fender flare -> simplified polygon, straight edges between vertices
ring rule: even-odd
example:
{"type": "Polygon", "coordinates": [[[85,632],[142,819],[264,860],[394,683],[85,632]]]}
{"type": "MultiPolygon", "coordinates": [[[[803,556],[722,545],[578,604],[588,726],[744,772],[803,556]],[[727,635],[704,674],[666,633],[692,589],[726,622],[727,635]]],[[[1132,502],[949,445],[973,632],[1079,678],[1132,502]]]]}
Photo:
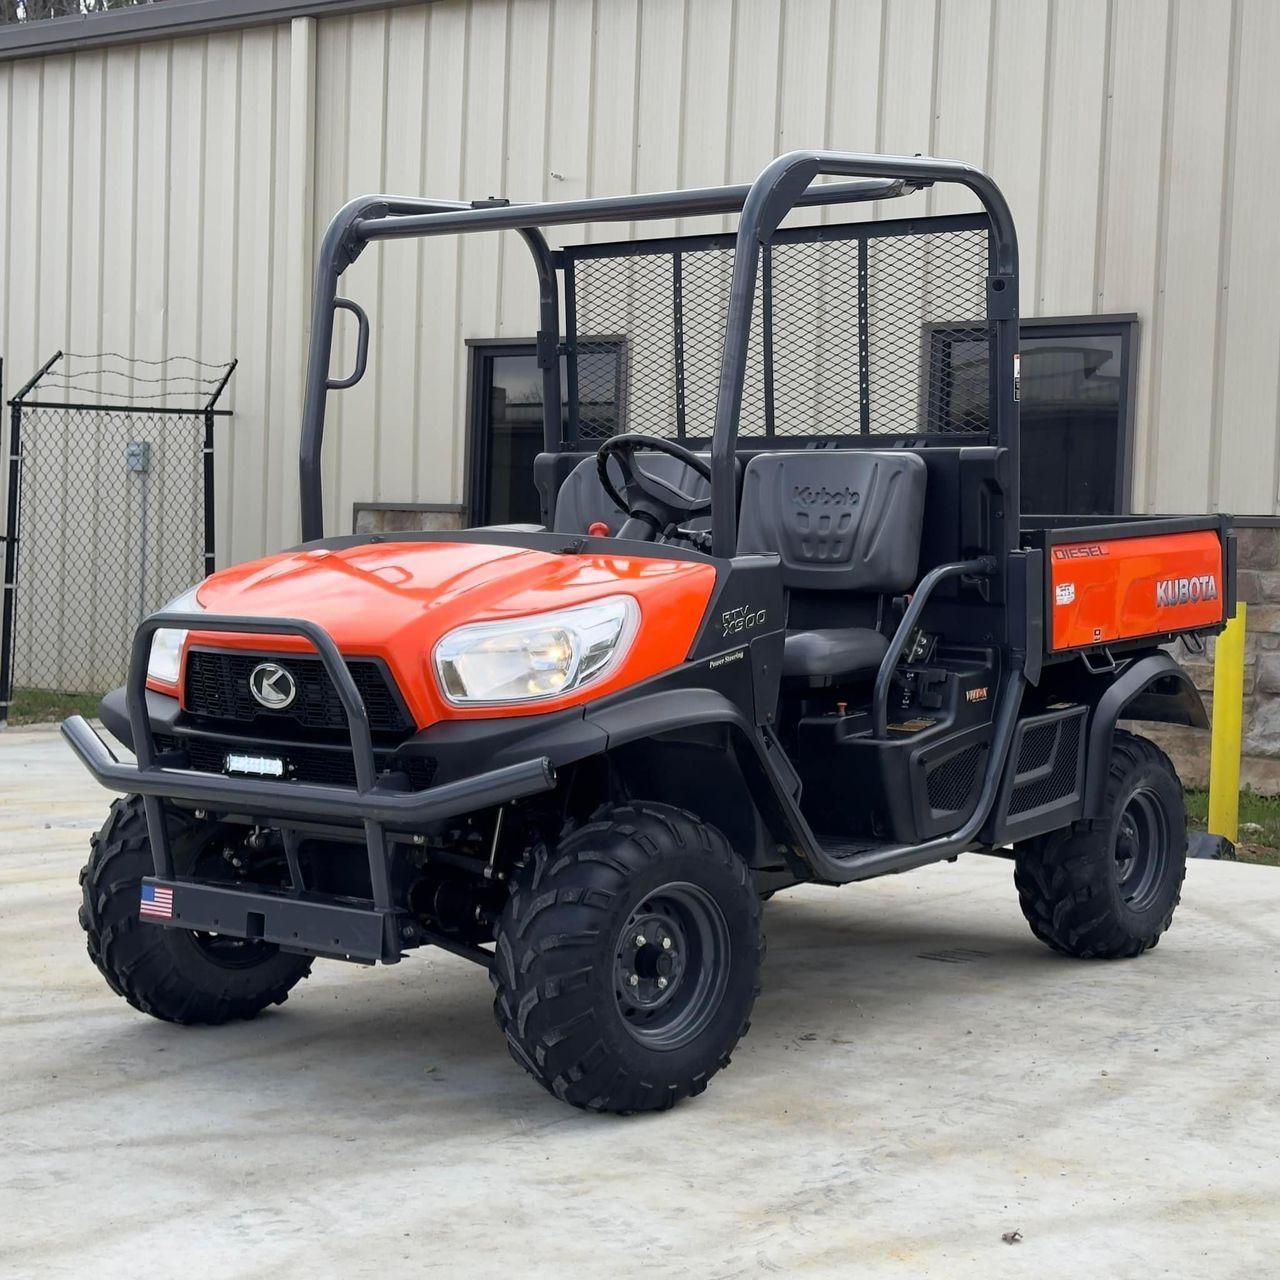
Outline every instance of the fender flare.
{"type": "Polygon", "coordinates": [[[718,691],[702,688],[667,689],[597,709],[588,709],[586,720],[607,735],[607,750],[672,731],[695,727],[722,726],[735,747],[750,799],[774,839],[786,849],[787,860],[810,876],[813,872],[796,853],[809,842],[794,816],[801,786],[799,776],[767,730],[762,734],[734,701],[718,691]]]}
{"type": "Polygon", "coordinates": [[[607,735],[607,749],[674,730],[725,723],[751,738],[752,728],[741,709],[724,694],[711,689],[686,688],[657,691],[599,707],[588,706],[585,719],[607,735]]]}
{"type": "Polygon", "coordinates": [[[1116,725],[1121,718],[1209,729],[1210,723],[1201,696],[1188,673],[1167,652],[1159,651],[1134,660],[1120,671],[1096,701],[1090,721],[1084,799],[1084,817],[1091,818],[1100,816],[1116,725]]]}
{"type": "Polygon", "coordinates": [[[633,694],[548,715],[489,720],[452,721],[430,727],[415,738],[425,752],[435,748],[441,754],[441,776],[451,781],[455,771],[471,769],[473,758],[483,758],[486,767],[496,767],[546,755],[557,769],[609,754],[612,749],[682,729],[721,725],[759,753],[753,724],[734,701],[714,689],[687,687],[633,694]],[[445,768],[445,751],[451,756],[460,748],[465,749],[445,768]]]}
{"type": "MultiPolygon", "coordinates": [[[[758,809],[768,817],[768,802],[788,794],[792,801],[798,800],[801,787],[799,776],[781,751],[770,749],[777,740],[767,733],[762,734],[735,701],[712,689],[694,688],[656,692],[596,711],[588,710],[586,721],[607,735],[607,750],[676,730],[708,726],[722,726],[741,750],[740,766],[745,770],[757,771],[769,795],[753,790],[752,797],[758,809]]],[[[780,822],[770,824],[794,838],[796,825],[786,817],[784,804],[780,822]]]]}

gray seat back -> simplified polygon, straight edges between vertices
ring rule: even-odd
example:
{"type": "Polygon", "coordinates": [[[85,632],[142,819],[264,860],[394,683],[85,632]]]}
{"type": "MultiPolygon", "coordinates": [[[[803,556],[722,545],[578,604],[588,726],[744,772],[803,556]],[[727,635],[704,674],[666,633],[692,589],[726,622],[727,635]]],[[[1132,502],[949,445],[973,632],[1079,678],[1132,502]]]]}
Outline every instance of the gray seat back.
{"type": "MultiPolygon", "coordinates": [[[[562,483],[557,496],[553,528],[556,533],[585,534],[592,523],[603,522],[612,534],[616,534],[627,516],[609,500],[599,480],[596,457],[592,455],[578,464],[562,483]]],[[[678,458],[656,453],[642,453],[637,456],[637,464],[641,470],[674,485],[685,493],[700,498],[710,493],[709,483],[678,458]]],[[[621,493],[622,484],[616,458],[608,463],[613,481],[621,493]]],[[[700,517],[687,522],[689,528],[709,528],[709,518],[700,517]]]]}
{"type": "Polygon", "coordinates": [[[780,554],[784,585],[792,589],[894,594],[909,590],[917,580],[926,480],[926,463],[911,451],[817,450],[757,455],[748,463],[744,475],[738,546],[739,554],[780,554]]]}

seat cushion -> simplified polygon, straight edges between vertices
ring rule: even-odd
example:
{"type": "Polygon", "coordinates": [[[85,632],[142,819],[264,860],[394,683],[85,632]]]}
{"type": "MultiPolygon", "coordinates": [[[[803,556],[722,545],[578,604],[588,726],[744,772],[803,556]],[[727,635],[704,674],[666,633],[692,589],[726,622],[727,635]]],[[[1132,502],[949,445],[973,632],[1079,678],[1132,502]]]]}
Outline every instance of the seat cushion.
{"type": "Polygon", "coordinates": [[[870,674],[876,671],[887,650],[888,642],[882,634],[870,628],[833,628],[789,632],[785,638],[783,674],[789,677],[828,678],[870,674]]]}
{"type": "Polygon", "coordinates": [[[927,469],[923,458],[914,451],[849,449],[762,453],[752,458],[745,471],[738,543],[739,554],[779,554],[784,585],[787,589],[887,595],[909,590],[916,581],[922,533],[927,469]]]}

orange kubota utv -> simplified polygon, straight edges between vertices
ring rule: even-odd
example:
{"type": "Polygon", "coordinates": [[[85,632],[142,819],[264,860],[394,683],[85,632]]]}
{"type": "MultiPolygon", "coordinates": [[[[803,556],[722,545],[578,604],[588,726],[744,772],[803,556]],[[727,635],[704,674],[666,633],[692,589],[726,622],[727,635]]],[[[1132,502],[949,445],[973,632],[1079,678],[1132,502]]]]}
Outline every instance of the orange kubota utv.
{"type": "Polygon", "coordinates": [[[114,990],[155,1018],[217,1024],[282,1001],[317,957],[392,964],[414,949],[439,946],[489,969],[498,1022],[517,1061],[558,1097],[581,1108],[626,1112],[663,1108],[704,1088],[744,1034],[762,975],[761,900],[794,883],[845,884],[974,852],[1013,856],[1020,903],[1037,937],[1082,958],[1133,957],[1157,943],[1178,904],[1187,847],[1182,791],[1168,758],[1117,720],[1206,724],[1201,699],[1162,644],[1218,631],[1234,610],[1234,538],[1225,518],[1028,520],[1019,511],[1018,258],[1012,217],[996,184],[970,166],[932,159],[798,152],[775,159],[751,185],[532,205],[365,197],[332,221],[318,261],[301,459],[303,544],[214,574],[138,627],[127,685],[104,698],[100,718],[134,764],[77,716],[63,730],[90,773],[122,797],[92,842],[81,915],[91,955],[114,990]],[[502,230],[524,237],[539,287],[545,445],[534,466],[544,523],[386,536],[324,536],[320,463],[326,396],[364,373],[370,327],[359,305],[335,294],[340,274],[372,240],[502,230]],[[788,227],[792,209],[894,199],[933,183],[961,184],[978,213],[788,227]],[[549,249],[541,227],[737,213],[736,233],[549,249]],[[336,308],[360,326],[354,373],[328,376],[336,308]],[[612,358],[622,394],[607,412],[589,390],[591,361],[612,358]]]}

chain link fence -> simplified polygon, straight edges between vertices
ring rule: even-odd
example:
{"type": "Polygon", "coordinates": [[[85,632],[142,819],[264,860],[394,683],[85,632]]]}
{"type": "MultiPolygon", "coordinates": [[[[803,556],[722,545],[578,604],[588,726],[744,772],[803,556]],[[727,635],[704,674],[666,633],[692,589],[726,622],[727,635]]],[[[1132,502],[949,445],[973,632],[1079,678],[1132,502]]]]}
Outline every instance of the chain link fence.
{"type": "Polygon", "coordinates": [[[5,543],[3,631],[0,637],[0,723],[51,694],[98,694],[123,681],[133,632],[139,620],[213,570],[213,452],[215,420],[227,412],[215,407],[235,365],[206,364],[182,356],[149,363],[112,355],[83,356],[59,353],[10,402],[9,476],[5,543]]]}
{"type": "MultiPolygon", "coordinates": [[[[987,316],[988,241],[985,217],[959,216],[918,222],[874,222],[806,227],[777,232],[761,254],[739,428],[741,442],[787,440],[796,445],[860,435],[898,438],[985,436],[988,430],[990,325],[987,316]]],[[[584,448],[621,430],[706,442],[712,433],[734,258],[734,236],[711,236],[565,248],[568,439],[584,448]]]]}

